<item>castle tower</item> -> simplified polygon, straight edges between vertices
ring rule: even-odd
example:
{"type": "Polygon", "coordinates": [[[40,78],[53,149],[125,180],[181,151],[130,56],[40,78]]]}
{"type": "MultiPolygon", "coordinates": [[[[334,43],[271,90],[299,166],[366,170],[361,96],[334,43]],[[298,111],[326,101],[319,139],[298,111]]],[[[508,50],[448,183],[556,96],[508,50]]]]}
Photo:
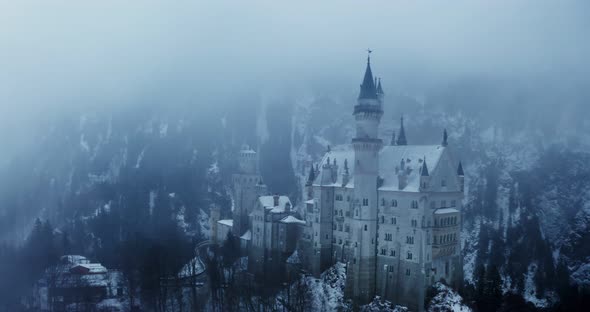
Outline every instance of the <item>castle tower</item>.
{"type": "Polygon", "coordinates": [[[378,197],[377,191],[378,185],[379,153],[382,147],[382,140],[378,138],[378,131],[381,118],[383,114],[383,92],[378,93],[378,88],[375,84],[370,64],[370,55],[369,55],[363,82],[360,87],[360,93],[353,113],[356,125],[356,136],[352,139],[352,143],[355,156],[355,164],[353,173],[354,183],[354,192],[351,225],[352,258],[347,267],[346,293],[355,301],[361,304],[367,303],[374,299],[376,279],[376,245],[378,197]]]}
{"type": "Polygon", "coordinates": [[[249,227],[249,216],[254,206],[258,196],[264,195],[266,188],[263,183],[258,170],[258,160],[257,153],[248,146],[243,146],[238,155],[239,171],[233,175],[233,193],[234,199],[233,222],[232,231],[235,236],[239,237],[245,233],[249,227]]]}

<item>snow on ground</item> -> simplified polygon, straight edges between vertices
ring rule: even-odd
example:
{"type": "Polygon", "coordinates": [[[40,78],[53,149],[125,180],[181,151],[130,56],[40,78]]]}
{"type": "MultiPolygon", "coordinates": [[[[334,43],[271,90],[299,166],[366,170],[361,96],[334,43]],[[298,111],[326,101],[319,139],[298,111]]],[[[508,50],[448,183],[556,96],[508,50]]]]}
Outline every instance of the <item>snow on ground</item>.
{"type": "Polygon", "coordinates": [[[537,296],[535,283],[534,281],[534,277],[536,273],[537,269],[537,263],[531,263],[528,268],[528,271],[525,277],[525,287],[523,295],[525,300],[533,304],[539,308],[543,308],[548,307],[549,303],[546,298],[539,299],[537,296]]]}
{"type": "Polygon", "coordinates": [[[467,306],[463,302],[463,298],[456,292],[449,287],[441,283],[437,283],[433,285],[437,291],[437,293],[431,300],[428,307],[429,312],[449,311],[456,312],[471,312],[472,310],[467,306]]]}
{"type": "Polygon", "coordinates": [[[473,279],[473,273],[475,269],[475,263],[477,256],[478,244],[478,240],[480,229],[480,222],[478,217],[473,220],[473,225],[471,229],[468,229],[468,227],[464,227],[461,234],[462,242],[462,248],[464,252],[464,262],[463,266],[464,278],[468,284],[475,285],[475,281],[473,279]]]}
{"type": "Polygon", "coordinates": [[[310,276],[305,278],[308,285],[311,289],[312,301],[312,306],[314,311],[336,311],[344,307],[344,291],[346,275],[345,274],[345,265],[342,263],[337,263],[322,274],[320,280],[310,276]]]}
{"type": "Polygon", "coordinates": [[[390,302],[386,300],[381,300],[380,296],[376,296],[371,303],[361,306],[360,309],[361,312],[408,312],[409,310],[405,307],[397,305],[394,305],[390,302]]]}
{"type": "Polygon", "coordinates": [[[135,168],[138,169],[140,168],[141,164],[145,154],[145,147],[144,147],[138,156],[137,160],[136,161],[135,168]]]}
{"type": "Polygon", "coordinates": [[[157,196],[157,194],[155,190],[151,190],[149,194],[149,214],[150,216],[153,215],[153,211],[155,207],[155,200],[157,196]]]}
{"type": "Polygon", "coordinates": [[[210,221],[209,216],[202,208],[201,210],[200,208],[198,217],[199,219],[200,232],[204,237],[209,238],[211,237],[210,221]]]}

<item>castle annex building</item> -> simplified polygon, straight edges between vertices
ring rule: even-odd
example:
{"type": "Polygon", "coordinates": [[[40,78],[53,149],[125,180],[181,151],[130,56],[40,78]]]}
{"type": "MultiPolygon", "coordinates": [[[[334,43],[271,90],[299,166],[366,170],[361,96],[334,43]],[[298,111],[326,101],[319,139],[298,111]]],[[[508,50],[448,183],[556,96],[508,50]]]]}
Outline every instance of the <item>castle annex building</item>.
{"type": "Polygon", "coordinates": [[[350,144],[329,148],[318,165],[310,167],[303,206],[297,212],[286,197],[262,196],[266,191],[258,174],[255,151],[244,150],[240,156],[240,172],[234,175],[234,198],[235,204],[232,231],[242,238],[243,247],[247,245],[249,266],[254,272],[260,272],[262,265],[271,259],[274,267],[277,261],[284,263],[294,251],[304,270],[317,276],[337,262],[346,263],[346,279],[345,296],[360,304],[368,303],[377,296],[422,312],[427,288],[437,281],[443,280],[452,285],[463,280],[460,238],[461,209],[464,187],[463,170],[447,141],[446,130],[438,145],[410,145],[407,140],[402,118],[399,132],[385,143],[378,135],[384,108],[384,94],[380,80],[374,79],[369,57],[364,77],[353,113],[357,131],[350,144]]]}

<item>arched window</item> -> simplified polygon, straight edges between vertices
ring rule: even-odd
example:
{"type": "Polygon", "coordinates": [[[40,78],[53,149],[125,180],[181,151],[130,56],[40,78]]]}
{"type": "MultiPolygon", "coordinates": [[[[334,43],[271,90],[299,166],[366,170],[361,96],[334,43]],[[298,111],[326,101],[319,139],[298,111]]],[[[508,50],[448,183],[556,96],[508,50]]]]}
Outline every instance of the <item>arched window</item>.
{"type": "Polygon", "coordinates": [[[381,223],[384,223],[384,216],[381,216],[381,223]]]}
{"type": "Polygon", "coordinates": [[[417,209],[418,207],[418,202],[415,200],[414,199],[411,203],[411,208],[417,209]]]}
{"type": "Polygon", "coordinates": [[[385,199],[383,198],[382,197],[381,206],[385,206],[385,199]]]}
{"type": "Polygon", "coordinates": [[[364,228],[364,230],[367,231],[368,229],[368,227],[365,223],[364,228]]]}
{"type": "Polygon", "coordinates": [[[397,207],[398,205],[397,200],[393,199],[392,202],[392,207],[397,207]]]}

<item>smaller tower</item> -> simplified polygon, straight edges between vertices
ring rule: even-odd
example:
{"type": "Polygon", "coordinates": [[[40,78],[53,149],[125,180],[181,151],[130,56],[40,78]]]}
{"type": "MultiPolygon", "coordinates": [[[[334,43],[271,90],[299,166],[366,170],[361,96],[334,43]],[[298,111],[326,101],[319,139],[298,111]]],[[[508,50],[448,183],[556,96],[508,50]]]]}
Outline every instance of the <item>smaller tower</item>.
{"type": "Polygon", "coordinates": [[[400,125],[399,136],[398,134],[397,142],[396,140],[397,145],[407,145],[406,134],[405,136],[404,120],[403,116],[401,116],[400,125]]]}
{"type": "Polygon", "coordinates": [[[459,163],[457,171],[457,175],[459,179],[461,193],[462,192],[464,191],[464,172],[461,161],[459,163]]]}
{"type": "Polygon", "coordinates": [[[395,130],[393,130],[390,144],[391,146],[395,146],[396,144],[396,134],[395,130]]]}
{"type": "Polygon", "coordinates": [[[445,128],[443,133],[443,137],[442,146],[445,146],[445,148],[448,144],[448,136],[446,128],[445,128]]]}
{"type": "Polygon", "coordinates": [[[430,177],[426,161],[425,155],[422,162],[422,166],[420,170],[420,191],[426,191],[428,188],[430,184],[430,177]]]}

